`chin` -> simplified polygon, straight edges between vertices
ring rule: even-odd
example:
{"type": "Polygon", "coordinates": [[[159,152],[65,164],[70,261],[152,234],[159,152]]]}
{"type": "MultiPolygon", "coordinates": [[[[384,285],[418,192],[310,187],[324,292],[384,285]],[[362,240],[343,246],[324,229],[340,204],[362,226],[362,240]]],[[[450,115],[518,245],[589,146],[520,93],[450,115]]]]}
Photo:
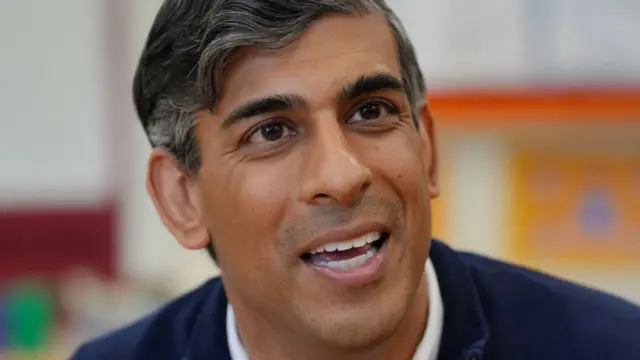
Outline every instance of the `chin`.
{"type": "Polygon", "coordinates": [[[396,288],[395,296],[391,296],[394,292],[389,293],[383,298],[368,304],[355,304],[336,306],[328,306],[319,311],[314,311],[314,316],[305,316],[308,330],[317,338],[330,347],[343,349],[350,351],[371,349],[384,342],[394,334],[402,324],[408,313],[411,292],[406,291],[407,296],[398,293],[396,288]]]}

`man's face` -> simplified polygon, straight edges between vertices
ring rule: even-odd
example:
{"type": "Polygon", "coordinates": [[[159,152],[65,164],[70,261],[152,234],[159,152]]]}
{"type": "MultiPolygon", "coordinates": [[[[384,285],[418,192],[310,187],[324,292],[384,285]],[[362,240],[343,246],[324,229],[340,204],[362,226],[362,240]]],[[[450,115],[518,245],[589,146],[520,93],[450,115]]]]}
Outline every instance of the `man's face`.
{"type": "Polygon", "coordinates": [[[293,44],[281,50],[247,49],[238,54],[225,73],[222,98],[214,114],[200,112],[196,130],[202,162],[196,180],[203,207],[202,218],[214,243],[228,296],[236,308],[261,314],[266,321],[334,345],[355,346],[378,340],[392,333],[402,321],[421,281],[430,245],[430,198],[437,194],[429,119],[417,129],[403,87],[395,42],[391,30],[381,14],[363,17],[331,16],[320,19],[293,44]]]}

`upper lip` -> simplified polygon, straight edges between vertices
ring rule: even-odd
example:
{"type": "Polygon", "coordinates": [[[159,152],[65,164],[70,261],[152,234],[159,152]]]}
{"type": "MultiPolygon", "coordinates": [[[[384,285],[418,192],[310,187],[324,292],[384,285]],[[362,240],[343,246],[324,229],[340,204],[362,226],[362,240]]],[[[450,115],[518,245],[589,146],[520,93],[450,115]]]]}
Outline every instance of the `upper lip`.
{"type": "Polygon", "coordinates": [[[388,227],[382,223],[378,222],[354,222],[345,226],[333,228],[323,231],[314,236],[309,243],[305,246],[300,255],[306,254],[319,247],[329,243],[348,241],[354,239],[371,232],[375,232],[384,233],[389,232],[388,227]]]}

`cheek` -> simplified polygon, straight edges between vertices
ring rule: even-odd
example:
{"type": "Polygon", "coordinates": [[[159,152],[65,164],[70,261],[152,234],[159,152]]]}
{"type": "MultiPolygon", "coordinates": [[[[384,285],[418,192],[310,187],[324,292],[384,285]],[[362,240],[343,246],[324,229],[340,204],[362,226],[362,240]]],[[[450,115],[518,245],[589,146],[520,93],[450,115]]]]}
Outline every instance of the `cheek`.
{"type": "MultiPolygon", "coordinates": [[[[370,153],[374,156],[368,160],[371,164],[375,164],[376,170],[380,177],[387,195],[399,198],[404,205],[404,218],[407,239],[422,239],[430,237],[430,197],[428,171],[430,165],[428,152],[426,152],[421,139],[418,135],[407,131],[397,131],[394,135],[376,144],[376,151],[370,153]]],[[[421,242],[415,242],[414,246],[420,247],[421,242]]]]}
{"type": "Polygon", "coordinates": [[[229,293],[244,299],[252,299],[253,303],[264,304],[285,301],[278,297],[287,292],[273,294],[273,288],[285,288],[287,283],[280,280],[287,274],[277,251],[277,235],[283,212],[286,207],[288,192],[281,176],[284,172],[269,171],[244,164],[242,168],[229,175],[224,177],[225,181],[210,186],[210,196],[206,200],[211,211],[207,213],[208,226],[217,252],[220,269],[229,293]]]}
{"type": "Polygon", "coordinates": [[[400,131],[375,145],[376,152],[372,152],[373,157],[368,161],[372,164],[374,164],[378,171],[391,185],[400,197],[406,202],[410,202],[414,201],[422,196],[428,196],[428,167],[430,166],[428,158],[417,134],[406,134],[405,131],[400,131]]]}
{"type": "Polygon", "coordinates": [[[207,216],[211,232],[221,253],[241,253],[245,257],[251,257],[254,261],[259,256],[268,256],[274,252],[268,249],[274,247],[278,231],[286,206],[290,189],[294,184],[289,183],[291,177],[283,176],[288,173],[276,166],[267,166],[263,164],[249,163],[236,167],[225,175],[218,174],[218,180],[209,182],[206,201],[209,209],[207,216]],[[246,249],[259,249],[263,250],[247,252],[246,249]]]}
{"type": "Polygon", "coordinates": [[[422,268],[428,255],[431,233],[431,199],[429,183],[429,175],[430,158],[421,141],[416,135],[403,137],[402,141],[394,142],[395,157],[384,164],[389,181],[397,194],[403,201],[405,208],[405,232],[403,237],[407,242],[408,246],[404,249],[405,253],[403,259],[414,259],[414,261],[408,261],[406,266],[414,266],[416,270],[422,268]]]}

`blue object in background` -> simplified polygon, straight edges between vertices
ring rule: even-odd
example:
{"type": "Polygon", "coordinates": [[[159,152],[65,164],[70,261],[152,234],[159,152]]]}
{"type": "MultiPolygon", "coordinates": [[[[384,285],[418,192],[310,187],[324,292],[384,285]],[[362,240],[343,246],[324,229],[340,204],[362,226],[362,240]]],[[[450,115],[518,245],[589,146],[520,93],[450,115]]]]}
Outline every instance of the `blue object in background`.
{"type": "Polygon", "coordinates": [[[7,342],[6,335],[7,331],[6,329],[7,325],[6,316],[6,308],[4,300],[4,294],[2,293],[2,289],[0,289],[0,353],[7,346],[7,342]]]}
{"type": "Polygon", "coordinates": [[[614,240],[610,237],[616,226],[617,218],[616,209],[613,197],[609,189],[603,188],[590,188],[585,195],[580,212],[580,221],[582,230],[585,236],[592,238],[614,240]]]}

